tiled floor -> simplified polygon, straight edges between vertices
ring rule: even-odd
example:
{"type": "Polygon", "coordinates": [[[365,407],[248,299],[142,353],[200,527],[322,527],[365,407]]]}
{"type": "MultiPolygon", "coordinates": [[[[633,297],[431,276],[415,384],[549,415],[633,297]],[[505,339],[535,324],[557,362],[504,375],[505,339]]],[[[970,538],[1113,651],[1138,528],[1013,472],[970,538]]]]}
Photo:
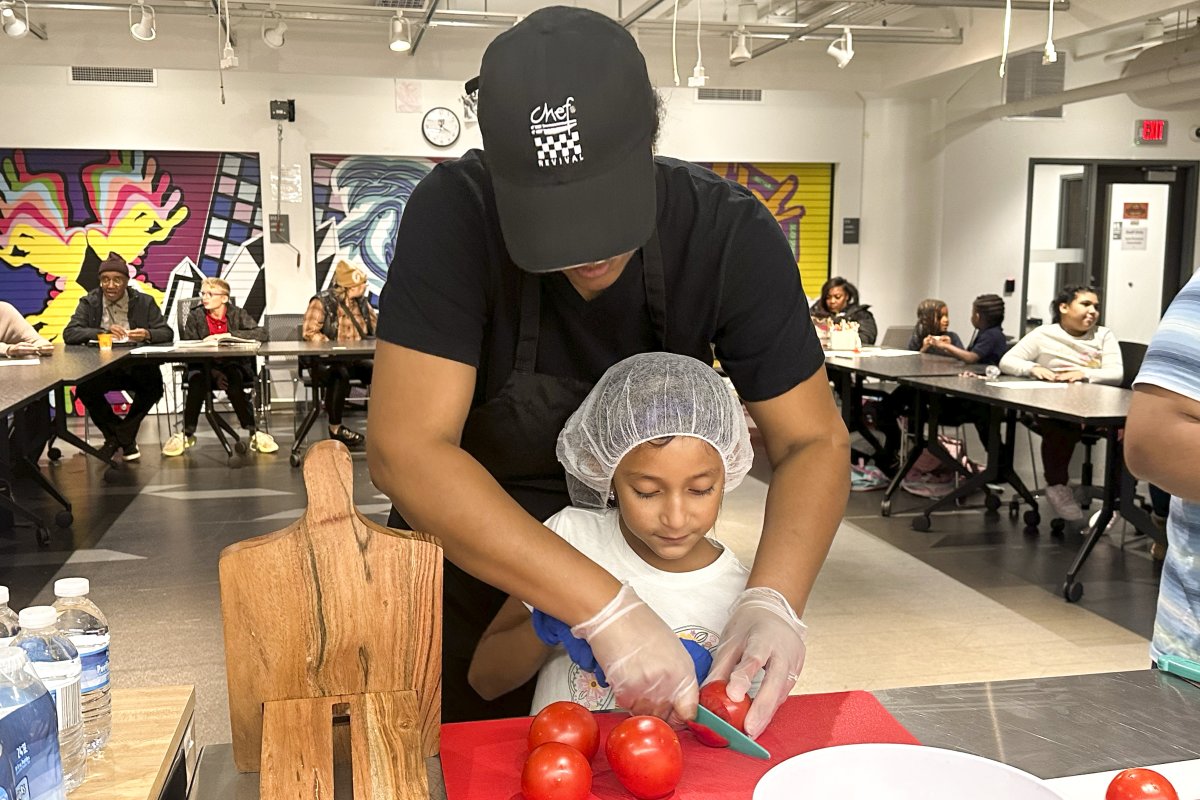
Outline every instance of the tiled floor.
{"type": "MultiPolygon", "coordinates": [[[[878,517],[879,493],[855,494],[805,616],[811,631],[807,664],[798,691],[813,692],[1144,668],[1148,663],[1147,639],[1152,627],[1157,581],[1156,566],[1143,554],[1102,542],[1082,574],[1086,589],[1082,603],[1067,605],[1057,592],[1078,541],[1027,536],[1006,516],[988,521],[977,511],[964,511],[937,517],[931,533],[913,533],[905,516],[878,517]]],[[[189,683],[197,686],[200,743],[229,741],[217,568],[218,553],[227,544],[282,528],[300,514],[305,502],[300,472],[287,466],[289,415],[279,415],[275,427],[282,451],[270,456],[252,455],[245,469],[229,470],[212,434],[200,436],[198,446],[179,459],[160,458],[158,435],[149,424],[142,438],[143,459],[122,482],[105,484],[98,465],[72,452],[47,472],[75,502],[76,524],[68,531],[54,530],[50,549],[38,550],[28,528],[0,534],[0,584],[11,586],[14,608],[50,600],[54,578],[79,574],[93,580],[93,598],[108,614],[113,630],[113,676],[117,686],[189,683]]],[[[750,479],[727,498],[716,533],[748,562],[755,552],[769,470],[761,456],[750,479]]],[[[356,501],[363,512],[383,522],[388,502],[371,487],[363,454],[354,455],[356,501]]],[[[41,511],[56,510],[26,486],[20,493],[41,511]]]]}

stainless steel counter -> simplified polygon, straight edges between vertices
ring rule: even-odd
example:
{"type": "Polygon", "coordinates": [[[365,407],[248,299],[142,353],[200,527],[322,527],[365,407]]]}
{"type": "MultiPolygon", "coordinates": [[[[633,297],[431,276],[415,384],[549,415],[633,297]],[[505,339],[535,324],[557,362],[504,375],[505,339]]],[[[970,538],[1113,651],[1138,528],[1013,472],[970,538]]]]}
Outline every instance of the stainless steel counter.
{"type": "MultiPolygon", "coordinates": [[[[1047,779],[1112,769],[1200,758],[1200,687],[1153,670],[1013,681],[917,687],[874,692],[875,696],[923,744],[973,753],[1007,763],[1047,779]]],[[[205,746],[188,800],[258,800],[258,774],[238,775],[233,764],[230,744],[205,746]]],[[[427,760],[432,800],[445,800],[438,760],[427,760]]]]}

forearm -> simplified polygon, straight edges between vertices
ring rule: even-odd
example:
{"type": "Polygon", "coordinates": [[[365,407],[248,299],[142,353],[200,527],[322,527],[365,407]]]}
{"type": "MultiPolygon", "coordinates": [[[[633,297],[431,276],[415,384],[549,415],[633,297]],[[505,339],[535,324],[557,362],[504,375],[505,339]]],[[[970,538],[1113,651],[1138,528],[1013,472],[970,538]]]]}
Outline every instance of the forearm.
{"type": "Polygon", "coordinates": [[[1080,370],[1087,376],[1088,382],[1092,383],[1119,386],[1124,378],[1124,370],[1123,366],[1107,367],[1080,370]]]}
{"type": "Polygon", "coordinates": [[[973,364],[978,362],[979,358],[978,354],[952,344],[939,345],[939,349],[947,355],[957,358],[967,364],[973,364]]]}
{"type": "Polygon", "coordinates": [[[476,460],[458,446],[442,439],[403,448],[393,443],[412,441],[404,429],[389,435],[369,438],[371,481],[390,498],[412,527],[440,538],[446,557],[470,574],[572,625],[590,618],[617,594],[619,582],[525,512],[476,460]]]}
{"type": "Polygon", "coordinates": [[[767,497],[763,533],[748,583],[748,587],[765,586],[777,589],[786,597],[798,615],[802,615],[814,584],[845,511],[849,493],[849,436],[840,418],[831,420],[829,437],[793,449],[776,464],[767,497]]]}
{"type": "Polygon", "coordinates": [[[515,628],[485,635],[477,647],[469,669],[468,680],[473,689],[487,701],[505,694],[523,685],[539,672],[552,650],[537,637],[530,623],[526,623],[515,628]]]}
{"type": "Polygon", "coordinates": [[[1037,366],[1036,362],[1022,358],[1014,354],[1010,350],[1010,353],[1003,356],[1000,362],[1000,368],[1003,373],[1023,377],[1028,377],[1032,372],[1033,368],[1037,366]]]}
{"type": "Polygon", "coordinates": [[[1124,437],[1125,459],[1130,471],[1139,478],[1154,484],[1171,494],[1192,502],[1200,502],[1200,471],[1195,468],[1200,461],[1200,404],[1191,404],[1189,408],[1180,408],[1177,400],[1166,406],[1162,400],[1166,391],[1151,387],[1159,396],[1147,395],[1143,386],[1139,386],[1133,397],[1124,437]]]}

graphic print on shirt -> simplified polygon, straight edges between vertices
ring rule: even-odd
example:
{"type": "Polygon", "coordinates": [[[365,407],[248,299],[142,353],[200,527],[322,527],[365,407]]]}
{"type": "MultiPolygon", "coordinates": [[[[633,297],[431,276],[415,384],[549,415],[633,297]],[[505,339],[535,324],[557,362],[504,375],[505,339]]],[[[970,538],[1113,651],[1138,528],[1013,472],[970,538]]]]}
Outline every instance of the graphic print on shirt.
{"type": "Polygon", "coordinates": [[[535,147],[538,166],[543,167],[563,166],[584,161],[573,96],[567,98],[561,105],[552,108],[547,102],[533,108],[530,114],[531,131],[535,147]]]}
{"type": "MultiPolygon", "coordinates": [[[[570,700],[591,710],[601,710],[616,708],[615,695],[611,686],[606,687],[600,686],[594,674],[584,670],[577,664],[571,663],[568,669],[567,680],[570,700]]],[[[719,634],[700,625],[686,625],[673,630],[680,639],[693,640],[712,653],[719,642],[719,634]]]]}

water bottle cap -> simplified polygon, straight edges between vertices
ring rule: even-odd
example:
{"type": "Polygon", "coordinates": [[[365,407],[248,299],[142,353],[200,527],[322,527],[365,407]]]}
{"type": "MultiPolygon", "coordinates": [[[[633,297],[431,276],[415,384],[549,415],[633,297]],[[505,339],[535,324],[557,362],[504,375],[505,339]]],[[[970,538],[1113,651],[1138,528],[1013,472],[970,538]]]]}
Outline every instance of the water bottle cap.
{"type": "Polygon", "coordinates": [[[54,586],[54,592],[57,597],[83,597],[89,594],[90,588],[90,583],[87,578],[71,577],[56,580],[54,586]]]}
{"type": "Polygon", "coordinates": [[[57,611],[51,606],[32,606],[21,610],[19,614],[19,624],[24,629],[35,629],[54,628],[57,618],[57,611]]]}
{"type": "Polygon", "coordinates": [[[0,585],[0,604],[7,604],[9,601],[9,590],[7,586],[0,585]]]}
{"type": "Polygon", "coordinates": [[[18,647],[5,646],[7,647],[0,647],[0,671],[8,672],[12,672],[22,668],[28,661],[25,651],[18,647]]]}

